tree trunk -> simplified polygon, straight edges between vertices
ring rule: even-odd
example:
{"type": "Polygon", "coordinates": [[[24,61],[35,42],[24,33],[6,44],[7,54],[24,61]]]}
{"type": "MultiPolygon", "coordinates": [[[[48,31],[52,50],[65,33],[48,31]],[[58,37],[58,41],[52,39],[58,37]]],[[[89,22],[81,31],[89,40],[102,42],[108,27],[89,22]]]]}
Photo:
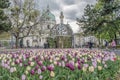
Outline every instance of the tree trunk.
{"type": "Polygon", "coordinates": [[[15,46],[17,50],[18,47],[19,39],[17,35],[16,40],[16,45],[15,46]]]}
{"type": "Polygon", "coordinates": [[[115,32],[114,36],[116,44],[117,44],[117,36],[115,32]]]}
{"type": "Polygon", "coordinates": [[[99,49],[101,46],[101,39],[100,34],[98,39],[99,43],[99,47],[98,45],[99,49]]]}

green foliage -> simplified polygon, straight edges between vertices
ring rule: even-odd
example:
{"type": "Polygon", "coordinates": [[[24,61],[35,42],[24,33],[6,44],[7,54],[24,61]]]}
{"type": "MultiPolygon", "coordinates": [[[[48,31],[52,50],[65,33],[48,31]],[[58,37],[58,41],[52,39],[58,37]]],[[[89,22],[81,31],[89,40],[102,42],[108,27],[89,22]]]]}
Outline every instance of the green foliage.
{"type": "Polygon", "coordinates": [[[120,49],[120,45],[117,45],[116,48],[119,49],[120,49]]]}
{"type": "MultiPolygon", "coordinates": [[[[72,46],[72,41],[70,37],[61,37],[61,38],[63,42],[63,47],[66,48],[71,48],[72,46]]],[[[57,38],[53,39],[54,38],[48,38],[48,42],[50,46],[50,48],[55,48],[55,41],[57,41],[57,38]]]]}
{"type": "Polygon", "coordinates": [[[48,38],[48,42],[50,46],[50,48],[55,48],[55,43],[53,38],[48,38]]]}
{"type": "Polygon", "coordinates": [[[4,46],[8,47],[7,46],[10,44],[6,41],[4,41],[4,46]]]}
{"type": "Polygon", "coordinates": [[[0,8],[8,8],[10,4],[9,1],[10,0],[0,0],[0,8]]]}
{"type": "Polygon", "coordinates": [[[4,39],[8,40],[10,38],[10,34],[6,32],[4,32],[0,34],[0,40],[6,40],[4,39]]]}
{"type": "Polygon", "coordinates": [[[64,48],[71,48],[72,46],[72,41],[70,37],[65,37],[64,44],[64,48]]]}
{"type": "Polygon", "coordinates": [[[9,9],[10,13],[9,14],[11,18],[10,18],[12,21],[12,27],[11,32],[14,36],[16,39],[16,49],[18,46],[18,41],[23,38],[28,36],[30,33],[33,27],[37,26],[39,23],[39,15],[40,15],[38,10],[36,10],[34,6],[35,6],[34,0],[23,0],[25,1],[20,0],[16,1],[17,0],[12,0],[13,5],[11,5],[11,7],[9,9]]]}
{"type": "Polygon", "coordinates": [[[82,27],[84,31],[85,34],[91,34],[97,36],[95,37],[99,37],[102,36],[100,37],[104,39],[106,38],[110,40],[111,39],[115,38],[115,35],[119,33],[120,33],[120,18],[119,20],[120,16],[119,14],[120,8],[120,0],[98,0],[98,1],[95,6],[91,5],[93,6],[88,5],[86,6],[83,17],[81,19],[77,19],[77,20],[79,23],[83,23],[83,27],[82,27]]]}
{"type": "Polygon", "coordinates": [[[4,12],[5,9],[8,8],[10,3],[9,4],[9,0],[0,0],[0,32],[7,31],[11,29],[11,23],[7,16],[4,12]]]}
{"type": "MultiPolygon", "coordinates": [[[[39,74],[37,70],[40,69],[41,69],[42,66],[39,66],[38,65],[35,59],[32,58],[31,62],[34,62],[34,65],[32,66],[27,63],[30,62],[31,57],[34,57],[32,56],[31,56],[25,59],[24,59],[23,55],[21,58],[21,55],[23,54],[18,54],[20,55],[16,58],[13,58],[12,54],[2,54],[3,56],[0,55],[0,60],[1,64],[0,69],[0,80],[21,80],[23,74],[26,75],[26,80],[39,80],[39,76],[41,75],[43,76],[42,80],[116,80],[116,77],[115,77],[119,72],[120,74],[120,56],[116,57],[116,60],[112,61],[111,59],[115,57],[115,55],[111,54],[108,53],[104,55],[104,53],[101,55],[95,53],[91,53],[92,55],[89,54],[83,56],[81,52],[81,57],[79,59],[81,59],[86,58],[84,64],[89,64],[88,65],[88,67],[86,67],[86,71],[85,71],[82,69],[83,65],[82,63],[80,63],[81,69],[78,69],[77,65],[76,64],[78,59],[76,55],[73,57],[72,55],[77,52],[76,51],[74,52],[66,55],[67,60],[70,61],[71,61],[71,59],[74,59],[75,65],[74,64],[75,69],[73,70],[71,70],[67,67],[63,66],[59,66],[56,64],[52,64],[54,63],[49,61],[51,60],[47,59],[47,57],[51,57],[51,55],[48,55],[49,53],[45,54],[44,51],[43,54],[40,52],[41,55],[38,58],[38,60],[43,61],[39,58],[43,55],[47,55],[46,57],[45,60],[44,59],[42,65],[47,66],[51,64],[55,65],[54,66],[54,71],[53,71],[55,75],[54,77],[50,76],[50,71],[48,70],[43,71],[39,74]],[[102,58],[104,59],[99,61],[101,62],[97,61],[97,65],[96,69],[94,66],[94,71],[91,72],[90,66],[92,66],[92,62],[93,60],[95,61],[100,59],[98,57],[96,60],[95,55],[99,55],[101,59],[102,58]],[[22,61],[23,62],[13,65],[12,63],[16,62],[18,60],[20,56],[22,61]],[[10,64],[8,64],[8,67],[3,66],[8,63],[2,62],[5,61],[8,59],[10,59],[10,64]],[[33,70],[36,72],[33,75],[30,73],[32,69],[33,70]],[[14,72],[10,72],[13,67],[15,68],[15,70],[14,72]],[[100,69],[97,67],[99,66],[103,67],[100,69]],[[103,60],[107,58],[108,59],[107,61],[103,60]],[[37,65],[38,67],[38,69],[36,69],[36,67],[37,65]],[[30,70],[27,70],[29,66],[30,70]],[[23,66],[26,64],[27,64],[27,66],[23,66]],[[72,58],[69,56],[70,55],[72,56],[72,57],[72,58]],[[87,59],[90,58],[90,60],[87,59]],[[22,64],[22,66],[19,65],[22,64]],[[27,71],[28,73],[25,72],[27,71]],[[10,66],[10,70],[9,68],[10,66]],[[93,55],[94,54],[94,57],[93,55]],[[102,56],[104,57],[101,57],[102,56]]],[[[53,53],[53,58],[56,59],[59,57],[55,55],[59,53],[53,53]]],[[[34,54],[36,55],[35,51],[29,54],[35,55],[34,54]]],[[[60,63],[64,62],[64,60],[59,60],[59,64],[60,63]]],[[[59,54],[66,54],[64,52],[60,52],[59,54]]],[[[60,59],[63,56],[59,56],[60,59]]],[[[28,52],[24,53],[27,54],[27,53],[28,52]]],[[[55,59],[54,61],[56,61],[55,59]]],[[[66,61],[65,63],[67,63],[66,61]]]]}

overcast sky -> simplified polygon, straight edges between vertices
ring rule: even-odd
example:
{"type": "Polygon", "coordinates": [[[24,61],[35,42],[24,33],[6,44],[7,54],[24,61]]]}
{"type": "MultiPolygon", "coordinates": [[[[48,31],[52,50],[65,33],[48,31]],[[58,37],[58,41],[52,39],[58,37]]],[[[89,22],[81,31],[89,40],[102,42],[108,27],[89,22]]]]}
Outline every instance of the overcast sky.
{"type": "Polygon", "coordinates": [[[66,25],[67,21],[71,26],[74,32],[77,32],[78,28],[78,24],[77,26],[76,21],[77,16],[79,19],[84,13],[84,9],[87,4],[95,4],[96,2],[96,0],[36,0],[37,4],[38,5],[36,5],[38,9],[42,11],[44,8],[45,10],[48,4],[50,8],[50,11],[55,15],[57,23],[59,23],[60,22],[59,17],[61,11],[63,11],[64,15],[64,22],[66,25]]]}

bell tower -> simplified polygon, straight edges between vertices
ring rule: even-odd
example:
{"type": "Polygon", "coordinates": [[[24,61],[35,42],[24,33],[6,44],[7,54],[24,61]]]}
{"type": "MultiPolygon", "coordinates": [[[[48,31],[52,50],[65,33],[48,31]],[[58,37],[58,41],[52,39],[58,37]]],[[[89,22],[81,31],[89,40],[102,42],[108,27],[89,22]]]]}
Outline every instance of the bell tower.
{"type": "Polygon", "coordinates": [[[60,14],[60,23],[63,24],[63,22],[64,16],[62,11],[60,14]]]}

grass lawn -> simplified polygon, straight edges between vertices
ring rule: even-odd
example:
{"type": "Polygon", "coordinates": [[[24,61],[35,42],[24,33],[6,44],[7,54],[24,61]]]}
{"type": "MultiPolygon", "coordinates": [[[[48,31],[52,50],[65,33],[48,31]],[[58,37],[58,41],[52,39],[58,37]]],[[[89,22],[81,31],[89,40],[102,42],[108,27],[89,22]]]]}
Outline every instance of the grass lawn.
{"type": "Polygon", "coordinates": [[[10,34],[6,32],[2,33],[0,35],[0,40],[6,40],[10,39],[10,34]]]}

